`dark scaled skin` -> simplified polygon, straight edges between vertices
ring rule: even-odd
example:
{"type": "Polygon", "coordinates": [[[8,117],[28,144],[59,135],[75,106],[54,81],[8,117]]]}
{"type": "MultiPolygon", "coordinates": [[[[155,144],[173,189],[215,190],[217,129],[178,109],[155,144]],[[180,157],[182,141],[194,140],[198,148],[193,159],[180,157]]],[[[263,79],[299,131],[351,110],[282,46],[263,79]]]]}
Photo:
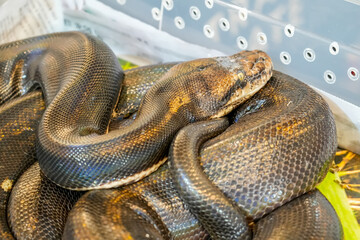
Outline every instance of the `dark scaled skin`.
{"type": "Polygon", "coordinates": [[[187,206],[181,200],[174,186],[173,178],[170,174],[168,161],[155,172],[147,177],[138,182],[118,189],[100,190],[89,191],[81,197],[69,214],[64,233],[63,239],[92,239],[96,240],[109,239],[192,239],[209,239],[209,236],[205,230],[200,224],[194,215],[190,213],[187,206]]]}
{"type": "MultiPolygon", "coordinates": [[[[58,177],[68,179],[64,176],[78,170],[65,165],[61,160],[58,167],[66,173],[47,167],[57,159],[67,158],[69,153],[74,155],[72,143],[83,135],[95,133],[101,134],[105,133],[119,94],[123,74],[117,59],[112,51],[102,41],[84,33],[76,32],[65,32],[39,36],[0,45],[0,102],[23,94],[40,86],[46,103],[46,110],[39,124],[37,140],[37,157],[41,166],[46,174],[54,180],[58,177]],[[66,146],[67,152],[55,144],[66,146]]],[[[83,155],[77,158],[82,161],[83,155]]]]}
{"type": "Polygon", "coordinates": [[[234,118],[236,123],[232,124],[225,132],[204,144],[202,149],[200,162],[208,178],[229,198],[236,202],[236,205],[243,209],[250,220],[256,220],[292,199],[313,189],[325,176],[336,151],[337,145],[335,123],[333,116],[328,106],[321,96],[309,87],[297,80],[287,75],[274,71],[272,80],[252,98],[237,109],[234,118]],[[218,144],[222,146],[221,151],[217,150],[218,144]]]}
{"type": "MultiPolygon", "coordinates": [[[[311,190],[323,178],[326,173],[336,147],[336,137],[334,124],[331,113],[323,100],[306,85],[288,76],[275,71],[273,77],[266,86],[240,107],[233,118],[237,122],[220,135],[208,141],[201,147],[199,161],[208,177],[213,182],[222,180],[228,184],[214,184],[222,193],[244,211],[248,219],[255,221],[252,225],[256,227],[258,219],[276,209],[282,209],[281,205],[311,190]],[[258,124],[260,134],[262,127],[261,123],[275,116],[294,121],[291,117],[294,112],[301,111],[301,115],[294,124],[287,122],[288,130],[292,130],[301,142],[304,133],[311,133],[312,139],[307,138],[312,145],[299,146],[295,138],[283,131],[283,136],[273,134],[271,130],[272,123],[277,127],[279,120],[264,124],[271,131],[265,131],[260,139],[268,140],[276,136],[273,148],[263,147],[273,158],[273,162],[268,169],[261,167],[262,161],[251,162],[244,157],[233,156],[227,159],[228,150],[226,144],[230,144],[233,150],[240,149],[248,153],[253,146],[249,142],[243,146],[237,144],[239,138],[257,129],[252,126],[258,124]],[[256,200],[259,193],[273,201],[266,201],[258,205],[242,206],[237,198],[237,192],[243,191],[239,176],[249,170],[263,169],[262,175],[265,181],[256,181],[252,183],[255,190],[250,190],[248,194],[242,195],[251,200],[256,200]],[[285,196],[276,199],[272,199],[272,192],[267,191],[260,193],[255,191],[265,186],[271,186],[278,189],[284,187],[284,183],[288,183],[283,190],[285,196]],[[281,141],[289,144],[288,148],[291,153],[280,158],[280,153],[273,152],[281,141]],[[314,119],[314,124],[304,121],[310,116],[314,119]],[[214,165],[209,165],[211,154],[214,165]],[[311,170],[303,169],[303,165],[311,168],[311,170]],[[246,128],[239,132],[240,125],[246,128]],[[310,140],[319,141],[315,144],[310,140]],[[240,116],[245,117],[244,122],[240,116]],[[251,117],[255,123],[251,123],[251,117]],[[246,164],[240,164],[245,160],[246,164]]],[[[126,228],[129,224],[133,226],[139,221],[143,222],[147,218],[147,224],[155,226],[147,226],[146,229],[157,229],[157,231],[140,231],[143,235],[149,234],[149,238],[157,239],[160,234],[162,239],[205,239],[210,237],[209,233],[202,227],[200,222],[191,212],[191,207],[181,199],[176,190],[175,178],[171,175],[168,162],[153,174],[134,184],[117,189],[106,190],[106,198],[101,197],[103,191],[97,191],[85,194],[75,206],[71,212],[65,230],[68,239],[86,239],[86,236],[99,236],[94,233],[102,231],[103,222],[112,223],[116,231],[108,234],[112,236],[120,236],[125,233],[133,237],[138,236],[139,230],[126,228]],[[115,211],[114,205],[137,210],[138,217],[128,211],[115,211]],[[96,221],[97,217],[108,208],[112,209],[112,217],[101,216],[102,222],[96,221]],[[142,207],[132,207],[133,203],[130,199],[142,199],[142,207]],[[88,225],[82,226],[86,219],[93,219],[88,225]],[[92,213],[91,209],[101,209],[96,213],[92,213]],[[124,220],[127,224],[123,225],[124,220]]],[[[295,227],[302,229],[301,223],[310,219],[312,225],[317,227],[318,239],[325,239],[343,235],[337,217],[333,215],[322,216],[324,212],[320,212],[317,218],[308,218],[306,213],[302,214],[302,210],[309,212],[308,208],[300,208],[298,214],[291,214],[292,208],[285,208],[287,213],[295,220],[289,222],[275,218],[270,224],[275,225],[280,224],[282,233],[285,237],[295,227]],[[336,227],[334,231],[327,231],[329,223],[336,227]]],[[[330,205],[321,206],[325,201],[319,201],[320,208],[331,209],[330,205]]],[[[287,153],[285,146],[279,150],[287,153]]],[[[241,152],[231,151],[238,155],[242,156],[241,152]]],[[[93,239],[101,239],[100,236],[93,239]]],[[[214,194],[212,198],[218,197],[214,194]]]]}
{"type": "MultiPolygon", "coordinates": [[[[266,56],[259,52],[238,54],[228,58],[214,59],[202,59],[176,65],[155,84],[144,97],[140,106],[138,115],[133,124],[128,127],[112,131],[105,135],[84,138],[88,143],[76,144],[79,148],[75,147],[74,151],[81,151],[86,158],[87,164],[74,164],[71,158],[65,158],[68,164],[66,169],[79,169],[71,174],[71,179],[76,179],[70,184],[91,184],[87,186],[64,186],[72,189],[109,188],[136,181],[149,174],[162,164],[161,160],[175,133],[182,127],[191,122],[209,118],[219,114],[223,114],[235,106],[227,104],[237,104],[240,98],[251,96],[246,89],[240,89],[241,84],[236,82],[248,82],[247,87],[252,90],[259,89],[266,81],[271,65],[266,56]],[[249,76],[242,72],[248,67],[240,62],[245,61],[253,61],[253,59],[261,59],[251,66],[253,70],[249,76]],[[240,70],[242,77],[238,76],[240,70]],[[238,99],[232,102],[234,98],[238,99]]],[[[52,163],[52,172],[57,172],[58,165],[52,163]]]]}
{"type": "MultiPolygon", "coordinates": [[[[38,167],[28,170],[29,181],[23,180],[17,184],[18,179],[36,160],[35,142],[36,136],[36,131],[41,117],[45,109],[45,104],[41,91],[34,91],[21,96],[17,95],[9,96],[6,93],[6,89],[1,89],[3,98],[7,99],[0,107],[0,178],[1,182],[0,197],[0,227],[1,231],[0,236],[1,239],[15,239],[13,233],[19,239],[26,237],[33,239],[58,239],[63,230],[65,222],[65,217],[70,209],[70,207],[81,194],[65,190],[62,190],[53,183],[45,180],[43,175],[40,176],[38,167]],[[8,205],[10,195],[13,189],[15,184],[20,186],[15,198],[13,196],[12,206],[8,205]],[[12,230],[9,228],[7,211],[11,212],[13,216],[17,216],[12,218],[12,230]],[[41,214],[37,211],[43,207],[41,214]],[[18,211],[22,214],[18,216],[18,211]],[[26,194],[23,190],[27,190],[26,194]]],[[[135,96],[132,91],[134,88],[139,89],[144,87],[140,84],[151,84],[155,81],[154,76],[151,79],[151,73],[158,74],[159,69],[167,69],[166,64],[164,68],[160,65],[144,67],[146,73],[150,74],[146,80],[132,87],[132,80],[141,74],[137,71],[131,70],[125,71],[126,76],[124,80],[124,84],[130,87],[122,92],[121,98],[130,98],[127,96],[135,96]]],[[[133,112],[132,108],[127,104],[119,102],[116,108],[127,115],[133,112]]]]}
{"type": "Polygon", "coordinates": [[[1,181],[0,198],[1,203],[0,224],[0,239],[60,239],[65,223],[66,215],[70,208],[69,202],[74,203],[81,193],[76,191],[68,194],[68,190],[62,189],[40,175],[40,168],[36,165],[36,171],[28,170],[24,173],[36,160],[35,147],[35,133],[41,117],[45,109],[45,105],[41,91],[35,91],[13,99],[12,98],[0,106],[0,177],[1,181]],[[11,200],[9,200],[10,194],[12,195],[11,200]],[[10,220],[11,228],[9,228],[9,221],[10,220]],[[7,210],[11,213],[9,216],[7,210]]]}
{"type": "MultiPolygon", "coordinates": [[[[322,178],[327,169],[333,146],[335,146],[333,121],[326,104],[319,98],[288,76],[275,72],[275,79],[286,80],[282,83],[268,84],[266,88],[245,104],[234,117],[235,121],[243,117],[238,124],[234,125],[218,137],[207,142],[201,149],[199,160],[208,179],[228,198],[244,211],[249,220],[254,220],[254,224],[265,214],[283,204],[313,188],[322,178]],[[256,159],[253,166],[238,150],[231,153],[241,157],[241,161],[227,155],[227,143],[232,144],[231,150],[240,149],[256,159]],[[255,172],[267,181],[262,182],[254,177],[255,172]],[[283,162],[282,155],[295,157],[283,162]],[[299,118],[291,119],[293,111],[297,112],[299,118]],[[276,117],[273,121],[262,124],[272,117],[276,117]],[[236,132],[234,139],[226,138],[236,132]],[[209,154],[214,154],[215,158],[210,161],[209,154]],[[266,157],[262,150],[267,151],[270,158],[266,157]],[[281,145],[286,139],[288,145],[281,145]],[[258,161],[257,156],[261,156],[262,161],[258,161]],[[292,83],[287,86],[284,82],[292,83]],[[240,125],[248,127],[244,129],[240,125]]],[[[0,68],[2,73],[0,77],[0,105],[41,85],[49,110],[52,104],[69,107],[67,115],[55,120],[70,127],[65,129],[60,125],[58,134],[62,134],[64,129],[70,132],[70,138],[88,138],[107,131],[108,119],[118,116],[112,112],[117,96],[103,95],[101,91],[93,95],[78,95],[85,89],[90,91],[104,85],[114,92],[121,87],[121,71],[111,68],[117,65],[117,61],[104,45],[91,37],[80,33],[67,33],[43,36],[0,46],[0,68]],[[79,75],[85,79],[102,76],[104,72],[112,76],[109,84],[100,81],[86,86],[86,81],[77,81],[79,75]],[[111,69],[101,72],[103,65],[94,64],[102,67],[89,70],[94,54],[100,53],[99,59],[106,58],[105,66],[108,62],[111,69]],[[74,90],[77,96],[78,103],[70,104],[71,97],[65,93],[66,86],[74,90]],[[82,121],[80,126],[70,121],[73,116],[82,121]],[[58,63],[70,63],[63,68],[58,67],[58,63]],[[89,109],[97,111],[90,111],[94,115],[89,118],[89,109]],[[73,69],[66,74],[62,70],[73,69]],[[82,48],[84,41],[87,47],[82,48]],[[70,122],[62,121],[69,118],[70,122]],[[104,96],[110,97],[104,101],[104,96]]],[[[135,184],[119,189],[89,192],[83,196],[70,214],[65,230],[65,238],[96,238],[95,230],[102,233],[107,232],[109,237],[116,236],[174,239],[208,239],[209,234],[190,211],[191,207],[182,202],[175,189],[174,179],[170,174],[169,165],[167,163],[152,175],[135,184]],[[97,220],[101,216],[102,221],[97,220]]],[[[7,193],[1,195],[5,202],[17,176],[35,160],[35,155],[28,150],[33,149],[34,127],[18,127],[17,122],[5,117],[6,129],[15,132],[12,136],[24,137],[24,144],[20,148],[17,141],[13,146],[20,155],[12,155],[14,149],[8,149],[9,144],[4,145],[6,157],[25,159],[25,165],[5,165],[12,161],[5,161],[2,189],[7,193]],[[16,125],[9,125],[10,120],[16,125]]],[[[240,72],[234,71],[238,80],[250,75],[249,82],[237,81],[238,88],[248,90],[250,81],[263,77],[261,73],[254,70],[263,65],[263,60],[246,56],[241,63],[244,68],[240,72]]],[[[20,114],[21,121],[35,127],[44,107],[43,102],[36,100],[35,109],[25,104],[20,114]],[[35,115],[25,115],[31,110],[35,115]]],[[[20,220],[11,222],[14,229],[22,229],[35,217],[29,216],[30,210],[20,220]]],[[[326,239],[335,236],[342,236],[339,232],[342,228],[335,228],[336,232],[320,230],[317,237],[326,239]]],[[[317,218],[311,223],[323,230],[329,222],[336,225],[339,221],[329,214],[329,220],[316,222],[317,218]]],[[[171,102],[169,109],[178,111],[184,102],[183,99],[172,98],[179,101],[171,102]]],[[[4,220],[2,227],[2,238],[13,239],[4,220]]],[[[218,58],[217,63],[222,67],[234,70],[225,58],[218,58]]],[[[217,95],[218,86],[201,85],[201,89],[209,89],[217,95]]],[[[44,115],[59,115],[56,106],[44,115]]],[[[227,93],[233,93],[235,88],[222,84],[227,93]]],[[[221,108],[220,114],[211,115],[217,118],[228,111],[221,108]]],[[[292,229],[278,220],[285,231],[292,229]]],[[[230,94],[218,99],[227,100],[231,99],[230,94]]],[[[14,118],[15,111],[11,110],[8,115],[14,118]]],[[[211,104],[206,109],[214,114],[211,104]]],[[[21,206],[10,215],[15,216],[18,211],[21,206]]],[[[301,223],[304,219],[297,219],[295,223],[301,223]]],[[[48,122],[51,126],[53,119],[49,117],[48,122]]],[[[271,220],[273,227],[278,223],[271,220]]],[[[264,76],[272,71],[264,71],[264,76]]],[[[231,102],[226,107],[234,107],[231,102]]],[[[0,216],[5,220],[5,214],[0,216]]],[[[6,142],[6,137],[1,141],[6,142]]]]}
{"type": "Polygon", "coordinates": [[[171,166],[171,171],[174,178],[176,188],[181,198],[189,207],[191,211],[201,223],[210,235],[212,239],[251,239],[251,231],[246,220],[244,212],[239,208],[228,198],[208,179],[199,163],[199,148],[205,141],[217,135],[227,128],[228,124],[227,119],[218,119],[205,122],[198,122],[187,126],[180,130],[173,141],[169,154],[169,159],[171,166]]]}
{"type": "Polygon", "coordinates": [[[45,108],[44,102],[42,98],[42,93],[38,91],[35,91],[18,98],[9,100],[0,106],[0,182],[1,186],[0,193],[0,239],[14,239],[8,226],[7,217],[8,199],[15,183],[21,174],[36,161],[35,152],[35,133],[41,117],[45,108]]]}
{"type": "Polygon", "coordinates": [[[151,65],[139,67],[127,70],[124,72],[125,74],[123,82],[121,92],[117,106],[114,111],[112,124],[115,120],[121,120],[138,111],[139,106],[144,96],[149,89],[167,72],[174,66],[179,63],[165,63],[163,64],[151,65]]]}
{"type": "Polygon", "coordinates": [[[285,240],[290,239],[299,240],[303,239],[314,240],[337,240],[343,238],[343,233],[341,225],[336,213],[331,205],[325,197],[317,189],[299,197],[277,209],[256,223],[254,240],[270,239],[285,240]]]}
{"type": "Polygon", "coordinates": [[[11,193],[8,208],[8,222],[16,239],[38,239],[51,240],[61,239],[65,225],[66,220],[68,213],[76,201],[82,194],[82,192],[66,190],[60,187],[50,181],[42,174],[38,163],[36,162],[18,179],[11,193]]]}
{"type": "MultiPolygon", "coordinates": [[[[44,181],[43,177],[39,178],[39,171],[33,167],[27,174],[31,178],[29,182],[26,181],[27,177],[21,181],[22,188],[28,189],[32,189],[29,195],[20,202],[17,198],[22,197],[23,191],[18,192],[17,197],[13,197],[12,205],[7,207],[8,198],[11,191],[6,192],[6,196],[4,199],[3,212],[0,216],[3,219],[2,226],[3,231],[1,237],[7,239],[15,239],[11,234],[16,234],[19,240],[25,235],[35,239],[46,239],[57,238],[60,230],[63,229],[63,223],[64,219],[59,218],[59,215],[66,215],[65,209],[69,209],[69,202],[73,202],[74,198],[71,194],[64,194],[71,192],[66,190],[54,191],[57,187],[49,181],[44,181]],[[12,232],[8,227],[6,209],[13,214],[12,227],[12,232]],[[45,214],[39,215],[38,211],[45,203],[50,204],[50,210],[45,214]],[[56,200],[63,200],[60,203],[56,200]],[[61,210],[56,211],[57,207],[61,210]],[[21,213],[21,217],[17,216],[21,213]]],[[[35,134],[37,125],[45,107],[41,92],[34,92],[14,100],[19,104],[4,104],[4,109],[0,118],[8,128],[1,128],[5,136],[16,140],[7,141],[3,140],[4,145],[0,145],[7,148],[2,152],[7,156],[3,170],[6,177],[13,176],[12,186],[16,184],[16,180],[19,176],[29,166],[35,161],[35,134]],[[16,156],[26,159],[31,158],[25,162],[27,164],[21,167],[22,171],[16,170],[20,163],[16,156]],[[27,146],[19,151],[20,141],[24,142],[27,146]],[[24,129],[24,133],[20,134],[17,130],[19,126],[24,129]],[[14,143],[10,149],[8,143],[14,143]],[[36,118],[30,116],[31,112],[36,118]],[[32,154],[26,155],[30,150],[32,154]],[[27,101],[21,99],[26,97],[27,101]],[[16,136],[11,135],[16,132],[16,136]]],[[[160,204],[163,199],[171,198],[176,201],[173,205],[174,209],[180,210],[178,214],[171,217],[165,208],[160,215],[164,216],[168,216],[168,227],[175,232],[181,238],[206,239],[207,235],[205,231],[199,224],[194,216],[189,213],[186,214],[182,211],[183,205],[177,196],[171,182],[164,184],[163,180],[171,179],[168,175],[167,166],[157,171],[164,174],[154,175],[155,179],[150,179],[149,185],[156,181],[160,182],[159,187],[163,189],[158,193],[157,200],[160,204]]],[[[125,218],[131,231],[135,233],[134,238],[144,236],[144,232],[149,233],[149,228],[153,228],[151,224],[146,228],[138,223],[134,228],[133,220],[129,215],[138,220],[137,211],[133,211],[133,213],[125,214],[125,218]],[[142,233],[139,228],[144,230],[142,233]]],[[[84,234],[79,228],[82,237],[87,237],[93,239],[103,239],[107,235],[99,234],[107,230],[101,222],[98,226],[103,230],[89,235],[84,234]]],[[[134,71],[125,71],[124,85],[131,85],[131,82],[126,82],[136,77],[132,74],[140,75],[134,71]]],[[[99,223],[98,217],[105,212],[100,208],[99,213],[91,206],[88,212],[95,213],[94,223],[99,223]]],[[[99,193],[100,196],[97,202],[101,199],[106,199],[106,191],[95,191],[92,193],[99,193]]],[[[121,236],[121,231],[119,231],[119,235],[111,233],[107,239],[115,238],[121,236]]],[[[132,108],[119,104],[117,109],[126,109],[125,112],[132,108]]],[[[122,92],[124,99],[128,95],[130,90],[122,92]]],[[[153,72],[152,67],[148,67],[147,72],[153,72]]],[[[93,231],[95,224],[89,224],[89,226],[93,231]]],[[[63,239],[70,239],[69,235],[65,235],[63,239]]],[[[154,66],[158,69],[164,69],[160,66],[154,66]]],[[[115,213],[116,205],[111,212],[115,213]]],[[[130,203],[137,198],[132,197],[130,203]]],[[[148,201],[155,202],[154,200],[149,198],[148,201]]],[[[119,201],[118,205],[125,202],[119,201]]],[[[44,207],[42,213],[46,212],[44,207]]],[[[84,216],[82,215],[75,215],[78,217],[84,216]]],[[[143,211],[148,211],[148,207],[143,211]]],[[[127,196],[124,200],[128,201],[127,196]]],[[[104,218],[109,217],[105,214],[104,218]]],[[[87,216],[86,221],[90,220],[87,216]]]]}
{"type": "Polygon", "coordinates": [[[155,171],[163,162],[161,161],[173,137],[179,129],[191,122],[223,116],[233,109],[241,102],[252,95],[263,86],[272,74],[272,62],[265,52],[257,51],[245,51],[231,56],[196,60],[178,64],[161,77],[145,95],[139,108],[138,116],[131,126],[108,132],[110,118],[114,116],[113,110],[119,97],[123,73],[116,58],[112,52],[104,43],[92,36],[78,32],[67,32],[46,35],[0,45],[0,80],[6,94],[14,89],[20,94],[39,84],[42,89],[47,107],[39,126],[37,142],[37,156],[41,169],[47,177],[60,186],[75,190],[85,190],[101,188],[111,188],[136,181],[155,171]]]}

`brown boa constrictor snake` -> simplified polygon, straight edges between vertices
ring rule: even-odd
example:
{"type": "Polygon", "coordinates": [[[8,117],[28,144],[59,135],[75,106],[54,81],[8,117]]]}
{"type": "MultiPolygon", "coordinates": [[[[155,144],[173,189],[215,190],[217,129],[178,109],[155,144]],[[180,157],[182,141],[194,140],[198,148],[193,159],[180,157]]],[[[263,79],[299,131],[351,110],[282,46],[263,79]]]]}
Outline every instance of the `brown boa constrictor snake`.
{"type": "MultiPolygon", "coordinates": [[[[40,186],[46,182],[54,185],[46,192],[56,195],[63,190],[62,197],[54,197],[67,206],[62,212],[64,216],[80,194],[61,189],[47,179],[69,189],[82,190],[114,187],[136,181],[152,173],[164,162],[166,151],[176,132],[190,123],[197,122],[189,132],[185,127],[173,143],[170,159],[175,159],[179,154],[186,159],[197,159],[197,148],[209,137],[202,134],[219,128],[218,133],[223,130],[226,120],[199,121],[224,116],[261,88],[272,74],[271,61],[265,53],[259,51],[238,53],[230,57],[197,60],[176,65],[164,74],[150,89],[143,99],[134,122],[130,124],[109,124],[110,117],[121,115],[115,105],[119,97],[122,73],[112,52],[101,41],[81,33],[59,33],[11,43],[0,46],[0,102],[4,103],[4,114],[18,113],[29,126],[14,137],[25,133],[29,135],[17,148],[27,148],[26,158],[34,158],[33,145],[35,138],[32,133],[44,107],[39,100],[41,95],[37,92],[25,94],[40,85],[45,98],[46,108],[39,125],[36,151],[39,164],[31,167],[38,177],[29,177],[40,186]],[[24,108],[34,110],[24,117],[24,108]],[[221,127],[213,126],[220,123],[221,127]]],[[[159,236],[166,238],[205,238],[209,232],[213,238],[248,238],[251,234],[247,221],[256,221],[282,204],[312,189],[323,177],[336,147],[334,124],[329,108],[318,95],[286,75],[277,74],[279,79],[289,79],[304,88],[304,92],[292,97],[289,108],[267,110],[264,98],[240,111],[236,116],[245,115],[239,123],[233,125],[220,136],[206,143],[201,151],[201,163],[205,172],[198,176],[187,172],[187,161],[174,162],[171,169],[180,181],[172,183],[167,164],[142,181],[119,189],[90,191],[80,198],[69,216],[65,230],[65,238],[97,238],[93,230],[109,232],[109,226],[119,231],[114,235],[104,233],[99,239],[113,238],[117,239],[148,230],[146,237],[159,236]],[[235,221],[229,221],[229,230],[219,224],[223,212],[213,215],[222,200],[214,205],[205,201],[207,195],[215,197],[221,195],[231,209],[236,211],[235,221]],[[119,226],[102,223],[103,230],[94,227],[100,223],[85,224],[94,218],[88,214],[88,204],[97,218],[106,212],[111,216],[108,206],[117,205],[120,212],[111,220],[121,219],[119,226]],[[169,221],[164,214],[171,216],[173,209],[163,204],[163,209],[154,207],[155,201],[164,201],[178,207],[178,216],[183,233],[169,226],[169,221]],[[196,185],[207,175],[209,184],[216,190],[213,194],[196,185]],[[91,199],[105,199],[112,194],[117,194],[110,203],[105,204],[98,200],[92,203],[91,199]],[[282,159],[286,155],[286,159],[275,168],[273,161],[282,159]],[[84,230],[73,228],[80,225],[88,228],[84,230]],[[206,219],[215,220],[215,224],[207,223],[206,219]],[[177,192],[183,192],[184,196],[177,196],[177,192]],[[159,195],[153,202],[152,195],[159,195]],[[181,205],[180,197],[187,205],[181,205]],[[134,204],[127,202],[133,198],[134,204]]],[[[9,214],[11,227],[18,238],[23,230],[16,226],[24,220],[19,198],[27,191],[16,185],[10,200],[9,214]]],[[[285,103],[289,95],[270,98],[277,105],[285,103]]],[[[334,219],[335,232],[332,236],[341,236],[341,227],[334,219]]],[[[282,87],[284,82],[272,80],[282,87]]],[[[42,222],[47,229],[51,224],[42,222]]],[[[319,193],[314,192],[312,196],[319,197],[319,193]]],[[[335,214],[327,206],[326,211],[335,214]]],[[[33,190],[39,194],[39,187],[33,190]]]]}

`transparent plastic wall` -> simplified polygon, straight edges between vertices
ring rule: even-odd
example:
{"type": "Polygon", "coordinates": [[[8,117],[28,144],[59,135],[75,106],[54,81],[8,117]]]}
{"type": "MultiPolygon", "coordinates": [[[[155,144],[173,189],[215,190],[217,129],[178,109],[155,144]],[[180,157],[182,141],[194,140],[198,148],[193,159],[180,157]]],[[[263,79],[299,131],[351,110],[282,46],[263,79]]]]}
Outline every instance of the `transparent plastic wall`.
{"type": "Polygon", "coordinates": [[[272,57],[275,69],[279,70],[297,78],[315,87],[347,101],[360,107],[360,80],[359,76],[360,64],[360,0],[329,0],[307,1],[296,0],[290,1],[275,0],[271,1],[259,0],[225,0],[221,1],[205,0],[142,0],[100,0],[105,4],[115,9],[140,20],[170,34],[186,41],[229,54],[246,49],[263,49],[272,57]]]}

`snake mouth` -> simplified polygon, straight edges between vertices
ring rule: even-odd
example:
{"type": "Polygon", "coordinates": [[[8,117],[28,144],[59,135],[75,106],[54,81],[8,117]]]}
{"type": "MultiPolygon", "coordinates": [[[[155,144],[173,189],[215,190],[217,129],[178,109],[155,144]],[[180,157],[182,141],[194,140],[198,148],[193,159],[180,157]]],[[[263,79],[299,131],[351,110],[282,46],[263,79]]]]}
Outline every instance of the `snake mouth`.
{"type": "Polygon", "coordinates": [[[258,84],[251,87],[250,85],[245,87],[242,91],[237,91],[222,108],[214,115],[209,118],[213,119],[222,117],[228,114],[235,109],[244,102],[250,98],[255,94],[267,83],[268,79],[264,78],[266,79],[260,83],[262,84],[258,84]]]}

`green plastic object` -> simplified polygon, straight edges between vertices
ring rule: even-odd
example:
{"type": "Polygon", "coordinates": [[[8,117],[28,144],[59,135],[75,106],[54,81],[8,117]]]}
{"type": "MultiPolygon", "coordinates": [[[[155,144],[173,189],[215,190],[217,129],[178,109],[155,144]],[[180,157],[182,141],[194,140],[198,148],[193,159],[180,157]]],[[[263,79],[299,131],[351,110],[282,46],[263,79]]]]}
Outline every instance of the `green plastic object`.
{"type": "Polygon", "coordinates": [[[356,240],[360,239],[360,228],[355,217],[354,213],[351,208],[348,202],[347,196],[344,189],[338,184],[341,180],[337,172],[333,173],[329,172],[325,178],[317,187],[323,195],[327,198],[334,208],[337,213],[342,225],[344,233],[344,240],[356,240]]]}

